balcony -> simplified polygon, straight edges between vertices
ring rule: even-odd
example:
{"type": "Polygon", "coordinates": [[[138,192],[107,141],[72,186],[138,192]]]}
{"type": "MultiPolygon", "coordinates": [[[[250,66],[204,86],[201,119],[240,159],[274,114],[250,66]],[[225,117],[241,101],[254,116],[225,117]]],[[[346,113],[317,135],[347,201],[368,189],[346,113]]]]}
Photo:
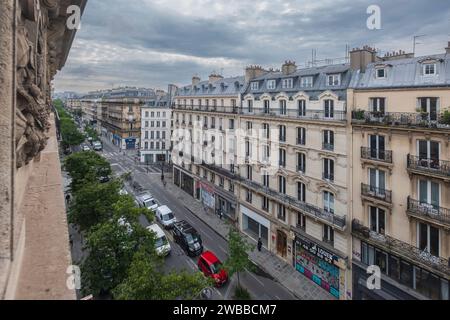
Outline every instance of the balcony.
{"type": "Polygon", "coordinates": [[[297,166],[297,172],[303,174],[305,174],[305,167],[304,165],[302,166],[297,166]]]}
{"type": "Polygon", "coordinates": [[[275,199],[281,202],[285,205],[295,209],[309,216],[322,221],[335,227],[343,231],[346,229],[346,216],[339,216],[329,212],[324,209],[302,202],[295,198],[291,196],[282,194],[276,191],[262,185],[256,182],[241,178],[240,180],[242,184],[248,188],[252,189],[257,192],[275,199]]]}
{"type": "Polygon", "coordinates": [[[238,179],[238,176],[232,171],[230,171],[224,168],[216,166],[217,165],[207,164],[206,162],[202,162],[202,166],[206,168],[211,171],[215,172],[231,180],[238,179]]]}
{"type": "Polygon", "coordinates": [[[368,198],[373,199],[387,203],[392,204],[392,191],[387,190],[380,188],[379,188],[364,184],[362,184],[361,187],[361,192],[362,196],[368,198]]]}
{"type": "Polygon", "coordinates": [[[414,246],[389,236],[379,234],[372,231],[367,227],[366,227],[359,221],[355,219],[352,223],[352,232],[353,236],[393,254],[393,255],[401,257],[406,260],[415,265],[418,265],[425,268],[430,269],[444,277],[448,278],[450,275],[450,268],[448,260],[440,257],[436,257],[426,252],[424,252],[414,246]]]}
{"type": "Polygon", "coordinates": [[[303,114],[299,114],[298,110],[294,109],[289,109],[284,112],[284,110],[271,108],[270,110],[263,108],[254,108],[250,111],[246,108],[240,109],[241,115],[257,116],[272,117],[276,117],[296,119],[308,121],[324,121],[341,122],[345,123],[347,120],[347,112],[343,111],[326,112],[322,110],[308,110],[303,114]]]}
{"type": "Polygon", "coordinates": [[[407,211],[408,215],[417,218],[428,221],[434,222],[438,224],[446,226],[448,229],[450,226],[450,209],[436,206],[418,201],[408,197],[408,209],[407,211]]]}
{"type": "Polygon", "coordinates": [[[356,125],[360,124],[365,125],[383,126],[398,127],[415,128],[426,129],[424,128],[433,129],[450,129],[449,125],[445,123],[443,114],[417,113],[392,112],[388,113],[364,111],[360,110],[352,112],[352,123],[356,125]]]}
{"type": "Polygon", "coordinates": [[[238,114],[240,110],[236,107],[230,106],[212,106],[192,105],[175,105],[175,109],[182,110],[187,110],[205,112],[229,113],[234,114],[238,114]]]}
{"type": "Polygon", "coordinates": [[[436,159],[427,159],[409,155],[407,157],[407,167],[409,172],[419,174],[436,177],[437,178],[441,178],[447,181],[450,181],[450,161],[444,161],[436,159]]]}
{"type": "Polygon", "coordinates": [[[361,147],[361,158],[364,160],[368,160],[382,162],[390,164],[392,164],[393,160],[392,154],[393,155],[392,151],[385,150],[373,149],[365,147],[361,147]]]}

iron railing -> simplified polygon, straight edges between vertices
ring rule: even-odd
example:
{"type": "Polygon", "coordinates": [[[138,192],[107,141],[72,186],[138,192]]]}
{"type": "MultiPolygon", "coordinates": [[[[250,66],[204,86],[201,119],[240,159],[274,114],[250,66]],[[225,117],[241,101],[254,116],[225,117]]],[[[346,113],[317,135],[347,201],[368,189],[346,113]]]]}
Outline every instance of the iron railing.
{"type": "Polygon", "coordinates": [[[293,118],[305,120],[330,121],[336,121],[347,122],[347,113],[344,111],[338,111],[328,112],[321,110],[307,110],[304,116],[299,114],[298,110],[292,109],[287,109],[285,113],[284,110],[272,108],[269,110],[262,108],[254,108],[251,112],[245,109],[241,109],[241,114],[246,115],[252,115],[272,117],[280,117],[293,118]]]}
{"type": "Polygon", "coordinates": [[[450,177],[450,161],[444,161],[437,159],[427,159],[414,156],[408,155],[407,159],[407,163],[408,169],[412,170],[421,171],[419,172],[434,174],[447,177],[450,177]]]}
{"type": "Polygon", "coordinates": [[[392,155],[393,155],[392,151],[376,149],[373,149],[365,147],[361,147],[361,157],[362,159],[379,161],[388,163],[392,163],[393,161],[392,155]]]}
{"type": "Polygon", "coordinates": [[[434,256],[427,252],[421,250],[416,247],[402,241],[389,236],[379,234],[372,231],[361,223],[361,222],[356,219],[352,221],[352,234],[358,238],[366,241],[397,256],[402,257],[406,260],[408,260],[412,263],[416,264],[421,263],[421,264],[448,276],[450,275],[450,268],[449,261],[441,257],[434,256]]]}
{"type": "Polygon", "coordinates": [[[352,111],[352,122],[356,124],[362,123],[375,125],[392,126],[417,127],[426,128],[434,128],[432,129],[442,128],[449,129],[450,126],[445,123],[443,114],[431,113],[420,113],[390,112],[379,112],[361,111],[352,111]]]}
{"type": "Polygon", "coordinates": [[[408,214],[415,217],[431,219],[444,224],[450,225],[450,209],[437,206],[415,200],[408,196],[408,214]]]}
{"type": "Polygon", "coordinates": [[[179,105],[175,105],[175,109],[182,110],[198,111],[207,112],[232,113],[237,114],[238,114],[240,109],[236,106],[214,106],[194,105],[185,105],[177,104],[179,105]]]}
{"type": "Polygon", "coordinates": [[[379,188],[372,186],[364,184],[361,184],[361,191],[362,195],[368,197],[377,199],[388,203],[392,203],[392,191],[381,188],[379,188]]]}
{"type": "Polygon", "coordinates": [[[297,199],[293,197],[288,195],[282,194],[272,189],[263,186],[263,185],[256,182],[245,179],[240,179],[242,184],[249,188],[253,189],[257,192],[262,193],[280,201],[286,205],[291,207],[297,210],[299,210],[303,213],[313,217],[327,222],[343,230],[346,228],[346,216],[339,216],[331,213],[326,210],[304,202],[302,202],[297,199]]]}

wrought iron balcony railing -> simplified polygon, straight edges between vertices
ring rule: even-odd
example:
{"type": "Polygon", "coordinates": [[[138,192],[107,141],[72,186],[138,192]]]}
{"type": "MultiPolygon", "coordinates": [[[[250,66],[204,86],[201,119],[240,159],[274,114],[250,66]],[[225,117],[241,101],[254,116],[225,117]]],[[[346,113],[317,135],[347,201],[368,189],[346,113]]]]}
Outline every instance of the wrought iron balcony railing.
{"type": "Polygon", "coordinates": [[[418,171],[424,173],[447,177],[450,178],[450,161],[444,161],[437,159],[427,159],[414,156],[408,154],[407,161],[408,169],[418,171]]]}
{"type": "Polygon", "coordinates": [[[361,157],[362,159],[379,161],[381,162],[392,163],[393,161],[392,155],[393,155],[392,151],[376,149],[373,149],[365,147],[361,147],[361,157]]]}
{"type": "Polygon", "coordinates": [[[430,219],[435,221],[439,223],[445,224],[450,226],[450,209],[425,203],[415,200],[408,196],[408,214],[416,217],[426,219],[430,219]]]}
{"type": "Polygon", "coordinates": [[[379,188],[364,184],[362,184],[361,187],[361,191],[362,195],[368,197],[383,201],[388,203],[392,203],[392,191],[381,188],[379,188]]]}
{"type": "Polygon", "coordinates": [[[193,105],[183,105],[177,104],[179,105],[175,105],[175,109],[182,110],[195,111],[208,112],[229,113],[238,114],[239,112],[239,108],[235,106],[213,106],[193,105]]]}
{"type": "Polygon", "coordinates": [[[352,221],[352,234],[356,237],[395,255],[403,258],[414,264],[421,264],[431,269],[448,276],[450,275],[450,268],[449,261],[441,257],[434,256],[427,252],[422,251],[416,247],[397,239],[384,235],[379,234],[372,231],[361,223],[361,222],[356,219],[352,221]]]}
{"type": "Polygon", "coordinates": [[[216,166],[217,165],[207,164],[206,162],[202,162],[202,166],[212,171],[217,173],[230,179],[238,179],[238,175],[234,172],[228,170],[224,168],[216,166]]]}
{"type": "Polygon", "coordinates": [[[303,213],[312,217],[325,221],[342,230],[345,230],[346,226],[346,216],[339,216],[329,212],[324,209],[302,202],[295,198],[291,196],[283,194],[269,188],[263,186],[263,185],[256,182],[245,179],[240,179],[241,183],[247,187],[253,189],[254,191],[262,193],[271,197],[283,203],[283,204],[291,207],[302,212],[303,213]]]}
{"type": "Polygon", "coordinates": [[[268,110],[264,108],[253,108],[250,113],[248,109],[244,108],[239,112],[244,115],[251,115],[273,117],[282,117],[300,119],[305,120],[328,121],[334,121],[347,122],[347,113],[344,111],[339,111],[327,112],[323,110],[308,110],[304,114],[299,114],[298,110],[294,109],[288,109],[284,113],[284,109],[280,109],[272,108],[268,110]]]}
{"type": "Polygon", "coordinates": [[[352,111],[352,122],[356,124],[364,123],[373,125],[392,126],[414,127],[438,129],[439,128],[450,129],[450,125],[446,124],[444,119],[443,114],[431,113],[422,113],[414,112],[416,113],[394,112],[375,112],[358,110],[360,111],[352,111]]]}

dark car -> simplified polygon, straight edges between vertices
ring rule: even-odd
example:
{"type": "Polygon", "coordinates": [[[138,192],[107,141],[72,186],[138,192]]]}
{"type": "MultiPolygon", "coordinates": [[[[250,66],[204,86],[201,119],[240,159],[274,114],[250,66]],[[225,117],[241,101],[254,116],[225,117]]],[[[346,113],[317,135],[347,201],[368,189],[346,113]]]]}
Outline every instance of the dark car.
{"type": "Polygon", "coordinates": [[[182,221],[174,223],[173,228],[173,234],[175,242],[180,245],[181,248],[190,256],[194,257],[199,255],[203,253],[203,249],[202,240],[200,235],[187,221],[182,221]]]}

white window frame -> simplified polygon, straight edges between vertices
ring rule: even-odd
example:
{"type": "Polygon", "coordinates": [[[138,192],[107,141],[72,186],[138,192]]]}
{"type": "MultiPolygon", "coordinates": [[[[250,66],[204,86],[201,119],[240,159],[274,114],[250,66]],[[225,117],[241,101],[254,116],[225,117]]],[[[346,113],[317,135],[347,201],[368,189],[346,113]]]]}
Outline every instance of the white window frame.
{"type": "Polygon", "coordinates": [[[436,76],[437,74],[437,64],[435,63],[424,63],[423,66],[423,74],[425,77],[429,77],[436,76]],[[430,67],[433,66],[433,73],[428,73],[428,68],[430,67]]]}
{"type": "Polygon", "coordinates": [[[314,86],[313,81],[313,77],[311,76],[307,76],[305,77],[301,77],[301,87],[306,88],[312,88],[314,86]]]}
{"type": "Polygon", "coordinates": [[[340,86],[341,84],[341,74],[330,74],[328,75],[327,76],[327,86],[332,87],[340,86]]]}
{"type": "Polygon", "coordinates": [[[286,79],[282,79],[282,88],[285,89],[292,89],[293,87],[293,78],[284,78],[286,79]]]}
{"type": "MultiPolygon", "coordinates": [[[[421,223],[427,226],[427,249],[426,251],[431,254],[430,251],[430,238],[431,234],[430,229],[431,225],[427,223],[423,222],[421,223]]],[[[441,236],[442,232],[441,231],[438,227],[433,227],[438,230],[439,234],[438,235],[438,254],[440,257],[441,253],[442,245],[441,236]]],[[[417,222],[417,224],[416,228],[417,228],[416,232],[417,236],[416,238],[417,244],[417,248],[419,248],[420,244],[420,226],[421,222],[417,222]]]]}
{"type": "Polygon", "coordinates": [[[334,214],[335,212],[335,195],[329,191],[323,191],[323,204],[324,210],[330,213],[334,214]]]}
{"type": "Polygon", "coordinates": [[[379,211],[383,211],[384,217],[385,226],[384,230],[384,234],[386,234],[387,215],[386,210],[382,209],[378,207],[373,206],[369,206],[369,218],[370,230],[373,230],[372,221],[372,216],[371,218],[372,212],[372,208],[375,208],[376,210],[376,227],[375,225],[376,232],[379,234],[383,234],[381,233],[380,232],[380,216],[381,212],[379,211]]]}
{"type": "Polygon", "coordinates": [[[254,81],[256,82],[251,82],[251,89],[252,91],[256,91],[259,90],[259,82],[258,82],[254,81]]]}
{"type": "Polygon", "coordinates": [[[268,80],[267,83],[267,89],[272,90],[276,89],[276,80],[268,80]]]}

